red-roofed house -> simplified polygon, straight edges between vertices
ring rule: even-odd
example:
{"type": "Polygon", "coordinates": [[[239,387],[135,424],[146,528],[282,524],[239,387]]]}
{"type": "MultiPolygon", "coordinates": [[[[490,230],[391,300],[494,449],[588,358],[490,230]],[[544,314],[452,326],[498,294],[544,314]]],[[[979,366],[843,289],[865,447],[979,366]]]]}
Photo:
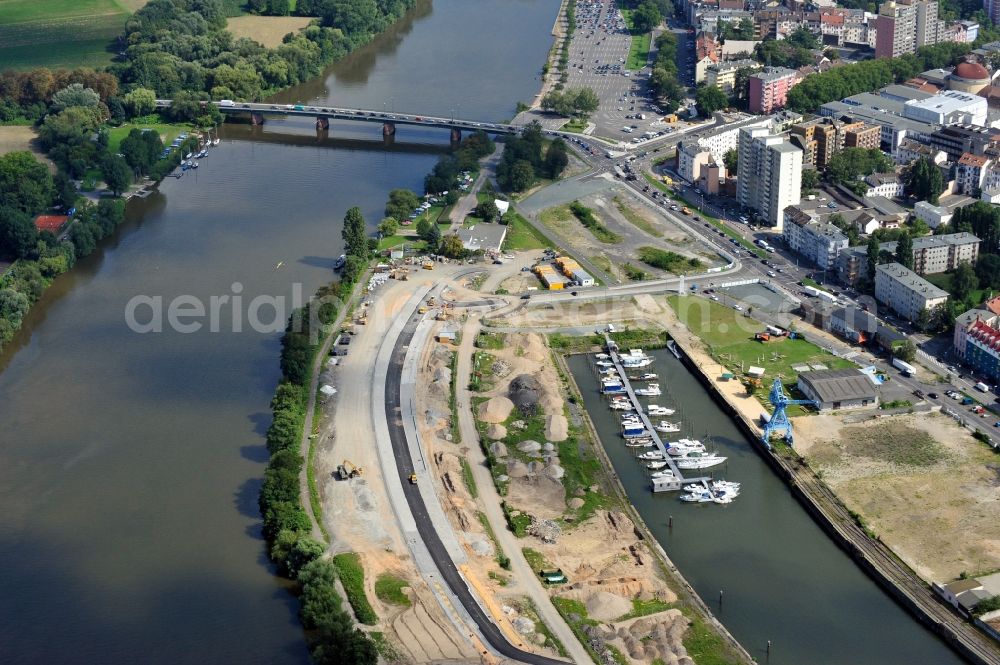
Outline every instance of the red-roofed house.
{"type": "Polygon", "coordinates": [[[64,215],[40,215],[35,218],[34,223],[38,232],[48,231],[52,233],[57,234],[68,221],[69,217],[64,215]]]}
{"type": "Polygon", "coordinates": [[[971,324],[966,337],[967,345],[965,356],[966,362],[974,367],[977,373],[985,375],[993,379],[1000,377],[1000,332],[983,321],[978,319],[971,324]]]}
{"type": "Polygon", "coordinates": [[[974,195],[977,190],[982,188],[987,171],[993,162],[988,156],[965,152],[958,161],[956,169],[956,184],[960,192],[969,195],[974,195]]]}

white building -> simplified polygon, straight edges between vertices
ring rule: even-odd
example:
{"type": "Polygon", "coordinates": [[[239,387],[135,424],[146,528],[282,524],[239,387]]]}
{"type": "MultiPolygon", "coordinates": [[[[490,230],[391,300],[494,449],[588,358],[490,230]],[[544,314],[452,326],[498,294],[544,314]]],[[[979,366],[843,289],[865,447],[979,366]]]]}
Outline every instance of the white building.
{"type": "Polygon", "coordinates": [[[834,224],[818,221],[814,216],[797,206],[790,206],[784,209],[784,222],[782,233],[786,245],[792,250],[820,268],[826,270],[831,270],[838,255],[849,246],[849,240],[834,224]]]}
{"type": "Polygon", "coordinates": [[[782,229],[785,208],[798,203],[801,197],[801,180],[803,152],[782,136],[771,135],[766,127],[744,127],[739,130],[739,151],[737,196],[741,206],[753,210],[763,219],[778,230],[782,229]]]}
{"type": "Polygon", "coordinates": [[[901,197],[904,192],[904,185],[900,177],[894,173],[875,173],[865,178],[868,189],[865,196],[882,196],[888,198],[894,198],[901,197]]]}
{"type": "Polygon", "coordinates": [[[712,131],[698,138],[697,145],[707,149],[716,162],[722,163],[725,154],[730,150],[739,148],[739,133],[742,128],[763,128],[770,129],[772,125],[772,120],[768,118],[763,118],[739,127],[723,128],[712,131]]]}
{"type": "Polygon", "coordinates": [[[917,321],[922,311],[934,308],[947,302],[948,298],[947,292],[935,286],[904,266],[898,263],[881,264],[876,269],[875,292],[876,300],[882,303],[907,320],[917,321]]]}
{"type": "Polygon", "coordinates": [[[916,219],[920,220],[927,224],[931,229],[935,229],[940,225],[950,223],[953,216],[953,211],[941,206],[931,204],[926,201],[920,201],[915,204],[914,209],[916,219]]]}
{"type": "Polygon", "coordinates": [[[909,100],[903,104],[903,117],[922,122],[946,125],[957,124],[970,124],[980,126],[986,126],[988,110],[988,103],[986,98],[977,95],[956,90],[947,90],[925,99],[919,100],[909,100]]]}

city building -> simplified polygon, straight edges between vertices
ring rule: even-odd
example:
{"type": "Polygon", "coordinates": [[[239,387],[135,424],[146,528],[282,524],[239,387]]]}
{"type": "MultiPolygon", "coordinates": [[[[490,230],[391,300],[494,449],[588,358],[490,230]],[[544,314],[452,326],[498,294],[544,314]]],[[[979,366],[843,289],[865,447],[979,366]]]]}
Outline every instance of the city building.
{"type": "MultiPolygon", "coordinates": [[[[932,236],[924,236],[913,239],[914,269],[920,274],[934,274],[952,270],[962,262],[975,263],[979,255],[980,239],[968,232],[932,236]]],[[[848,247],[841,252],[836,261],[837,278],[844,284],[854,284],[859,278],[867,273],[867,248],[864,246],[848,247]]],[[[898,244],[894,241],[880,243],[879,250],[894,255],[898,244]]]]}
{"type": "Polygon", "coordinates": [[[739,151],[737,197],[741,206],[754,211],[769,224],[781,231],[784,209],[799,202],[801,194],[802,151],[790,143],[782,136],[770,134],[766,127],[746,127],[739,130],[739,151]]]}
{"type": "Polygon", "coordinates": [[[903,196],[905,189],[904,184],[898,174],[894,173],[874,173],[864,179],[869,188],[864,195],[869,196],[880,196],[888,198],[897,198],[903,196]]]}
{"type": "Polygon", "coordinates": [[[987,309],[976,308],[967,311],[956,317],[954,325],[953,342],[953,350],[958,357],[965,359],[968,339],[968,334],[975,323],[981,322],[990,327],[996,329],[1000,320],[1000,316],[993,312],[987,309]]]}
{"type": "Polygon", "coordinates": [[[489,251],[499,253],[506,237],[507,225],[501,224],[480,223],[471,227],[458,229],[457,234],[463,243],[463,247],[470,251],[489,251]]]}
{"type": "Polygon", "coordinates": [[[932,309],[947,302],[948,298],[947,292],[935,286],[904,266],[898,263],[881,264],[876,268],[875,291],[875,298],[905,319],[911,321],[917,321],[923,311],[932,309]]]}
{"type": "Polygon", "coordinates": [[[852,123],[844,129],[844,147],[854,147],[868,149],[874,149],[879,148],[881,129],[876,125],[872,125],[862,122],[852,123]]]}
{"type": "Polygon", "coordinates": [[[934,205],[926,201],[918,201],[914,206],[914,211],[916,219],[925,222],[931,229],[935,229],[940,225],[949,223],[954,215],[953,211],[939,205],[934,205]]]}
{"type": "Polygon", "coordinates": [[[889,58],[915,52],[917,48],[938,43],[945,27],[938,17],[938,6],[936,0],[887,0],[880,7],[876,21],[877,33],[875,43],[875,58],[889,58]]]}
{"type": "Polygon", "coordinates": [[[948,88],[953,90],[976,94],[991,83],[990,73],[982,64],[969,60],[965,60],[957,65],[948,76],[948,88]]]}
{"type": "Polygon", "coordinates": [[[874,384],[867,376],[858,370],[849,368],[832,370],[818,370],[803,372],[798,375],[797,387],[807,398],[815,401],[818,409],[822,411],[834,409],[876,407],[878,403],[878,394],[874,384]]]}
{"type": "Polygon", "coordinates": [[[943,125],[966,124],[977,126],[986,126],[988,111],[988,103],[985,98],[975,94],[956,90],[947,90],[925,99],[907,101],[903,104],[902,115],[906,118],[923,122],[943,125]]]}
{"type": "Polygon", "coordinates": [[[874,339],[878,330],[878,321],[874,315],[857,307],[839,307],[832,310],[829,319],[829,330],[853,343],[862,344],[874,339]]]}
{"type": "Polygon", "coordinates": [[[703,193],[714,195],[719,193],[721,187],[720,183],[725,180],[726,171],[720,160],[716,160],[710,151],[696,143],[689,142],[679,144],[677,150],[677,173],[688,182],[693,184],[703,193]]]}
{"type": "Polygon", "coordinates": [[[749,77],[748,108],[751,113],[766,114],[784,107],[787,101],[787,93],[800,81],[798,73],[794,70],[781,67],[768,67],[764,71],[753,74],[749,77]]]}
{"type": "Polygon", "coordinates": [[[879,147],[885,151],[894,154],[904,139],[912,139],[922,142],[929,142],[930,136],[935,130],[940,129],[939,125],[902,117],[902,103],[865,92],[864,96],[872,98],[871,104],[864,104],[858,99],[861,95],[854,96],[841,101],[828,102],[820,107],[819,115],[863,121],[867,124],[880,127],[879,147]],[[885,107],[896,107],[888,111],[885,107]]]}
{"type": "MultiPolygon", "coordinates": [[[[854,132],[855,140],[858,132],[864,130],[865,126],[864,122],[852,121],[829,117],[819,117],[790,126],[791,137],[801,137],[796,143],[804,150],[804,163],[812,166],[818,170],[823,170],[834,154],[845,147],[848,132],[854,132]]],[[[878,146],[879,128],[874,128],[874,147],[878,146]]]]}
{"type": "Polygon", "coordinates": [[[795,205],[784,208],[784,222],[782,232],[783,240],[788,248],[823,270],[831,270],[839,253],[849,246],[849,240],[836,225],[827,222],[819,221],[819,217],[795,205]]]}
{"type": "Polygon", "coordinates": [[[918,1],[913,3],[915,10],[915,48],[937,44],[944,29],[944,23],[938,19],[938,4],[936,0],[918,1]]]}
{"type": "Polygon", "coordinates": [[[739,145],[739,133],[741,128],[752,127],[771,128],[773,123],[772,119],[766,118],[760,118],[746,124],[735,127],[722,127],[709,132],[697,138],[697,145],[708,150],[715,161],[721,163],[729,150],[738,149],[739,145]]]}
{"type": "Polygon", "coordinates": [[[732,95],[733,91],[737,72],[741,69],[747,69],[752,71],[756,71],[762,68],[762,65],[754,60],[744,59],[738,60],[726,61],[714,64],[707,68],[705,80],[706,85],[711,86],[715,86],[719,88],[728,95],[732,95]]]}
{"type": "Polygon", "coordinates": [[[959,159],[955,168],[955,177],[957,192],[972,196],[976,196],[983,187],[988,172],[994,160],[984,155],[977,155],[970,153],[965,153],[959,159]]]}
{"type": "Polygon", "coordinates": [[[913,139],[904,139],[897,148],[894,159],[898,165],[907,165],[919,159],[927,159],[938,166],[945,165],[948,161],[948,154],[942,150],[922,143],[913,139]]]}
{"type": "Polygon", "coordinates": [[[1000,24],[1000,0],[983,0],[983,8],[990,20],[995,25],[1000,24]]]}
{"type": "Polygon", "coordinates": [[[986,151],[1000,148],[1000,130],[966,124],[954,124],[941,128],[931,134],[929,144],[932,149],[943,151],[947,156],[947,161],[957,162],[963,154],[968,153],[983,155],[986,151]]]}
{"type": "Polygon", "coordinates": [[[1000,379],[1000,331],[983,320],[977,319],[971,323],[965,334],[966,347],[964,357],[965,363],[973,367],[975,372],[993,379],[1000,379]]]}

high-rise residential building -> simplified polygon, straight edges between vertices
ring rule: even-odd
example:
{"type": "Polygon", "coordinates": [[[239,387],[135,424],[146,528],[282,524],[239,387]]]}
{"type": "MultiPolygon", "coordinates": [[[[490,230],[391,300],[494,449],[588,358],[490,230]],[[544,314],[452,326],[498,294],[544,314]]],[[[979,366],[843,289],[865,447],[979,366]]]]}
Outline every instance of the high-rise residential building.
{"type": "Polygon", "coordinates": [[[1000,24],[1000,0],[983,0],[983,7],[986,13],[994,25],[1000,24]]]}
{"type": "MultiPolygon", "coordinates": [[[[832,156],[848,145],[847,140],[849,133],[857,140],[857,133],[864,130],[865,122],[847,121],[831,117],[820,117],[810,120],[794,124],[789,129],[792,135],[802,137],[797,143],[809,154],[804,155],[804,163],[811,165],[820,171],[825,168],[832,156]]],[[[852,147],[878,147],[880,130],[874,126],[865,136],[865,142],[873,144],[862,146],[856,145],[852,147]]]]}
{"type": "Polygon", "coordinates": [[[875,49],[877,58],[898,56],[913,52],[921,46],[937,44],[940,40],[943,30],[943,23],[938,17],[938,6],[936,0],[888,0],[881,5],[876,21],[877,31],[875,49]]]}
{"type": "Polygon", "coordinates": [[[784,136],[772,135],[767,128],[741,128],[739,136],[739,153],[737,198],[742,206],[755,211],[759,216],[778,230],[782,229],[784,208],[799,203],[801,196],[802,150],[791,144],[784,136]]]}
{"type": "Polygon", "coordinates": [[[768,67],[764,71],[753,74],[749,77],[748,106],[751,113],[766,114],[784,107],[787,101],[787,92],[801,81],[797,71],[781,67],[768,67]]]}

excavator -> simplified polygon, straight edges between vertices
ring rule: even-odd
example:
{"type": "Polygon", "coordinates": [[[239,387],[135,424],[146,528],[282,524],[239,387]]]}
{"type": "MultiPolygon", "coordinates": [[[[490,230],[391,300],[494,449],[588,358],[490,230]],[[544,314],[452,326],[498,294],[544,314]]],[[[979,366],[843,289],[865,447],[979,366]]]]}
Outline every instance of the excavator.
{"type": "Polygon", "coordinates": [[[339,480],[346,480],[362,476],[363,470],[348,460],[345,459],[337,468],[336,475],[339,480]]]}

